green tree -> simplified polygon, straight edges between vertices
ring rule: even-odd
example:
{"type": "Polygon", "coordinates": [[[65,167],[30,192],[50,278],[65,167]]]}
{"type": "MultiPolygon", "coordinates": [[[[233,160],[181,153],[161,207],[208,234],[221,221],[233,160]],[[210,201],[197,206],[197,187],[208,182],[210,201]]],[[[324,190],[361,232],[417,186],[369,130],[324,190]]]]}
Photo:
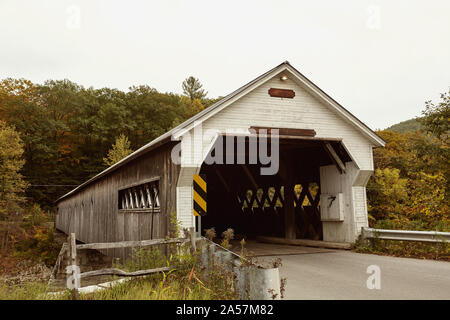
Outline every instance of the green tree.
{"type": "Polygon", "coordinates": [[[441,94],[441,101],[436,105],[430,101],[425,102],[426,106],[425,111],[422,111],[423,117],[419,120],[425,128],[427,132],[432,134],[441,139],[446,143],[448,143],[449,133],[450,111],[450,88],[449,91],[441,94]]]}
{"type": "Polygon", "coordinates": [[[130,143],[128,139],[125,135],[121,134],[116,140],[115,144],[112,147],[109,151],[107,157],[103,159],[104,163],[109,166],[110,166],[116,163],[131,153],[133,152],[130,148],[130,143]]]}
{"type": "Polygon", "coordinates": [[[132,120],[132,127],[127,133],[133,148],[137,148],[145,144],[166,132],[172,128],[174,124],[174,120],[178,118],[183,122],[187,117],[187,111],[181,103],[181,96],[170,93],[160,93],[155,89],[148,86],[136,86],[130,88],[126,98],[126,109],[131,111],[132,116],[127,120],[131,125],[132,120]]]}
{"type": "Polygon", "coordinates": [[[202,85],[198,79],[192,76],[191,76],[186,79],[182,82],[183,93],[191,99],[193,102],[195,98],[201,100],[205,98],[207,94],[207,92],[206,91],[202,89],[202,85]]]}
{"type": "Polygon", "coordinates": [[[188,96],[169,93],[162,93],[146,85],[132,86],[127,93],[117,89],[103,88],[98,89],[86,88],[68,80],[50,80],[42,84],[34,84],[29,80],[8,78],[0,82],[0,118],[15,128],[23,142],[25,164],[21,171],[26,181],[33,185],[42,186],[27,188],[26,195],[46,209],[53,206],[53,201],[76,186],[104,169],[105,164],[103,159],[119,135],[123,134],[129,139],[130,149],[135,150],[179,124],[208,105],[214,102],[214,99],[192,100],[188,96]]]}
{"type": "Polygon", "coordinates": [[[440,142],[430,150],[425,148],[425,152],[432,155],[436,158],[433,164],[429,164],[435,167],[439,166],[439,172],[442,172],[446,181],[446,198],[449,199],[450,195],[450,187],[448,183],[450,180],[450,154],[449,150],[450,138],[449,132],[450,114],[450,88],[447,93],[441,93],[441,101],[436,105],[430,101],[426,101],[426,109],[422,112],[423,116],[421,120],[422,125],[424,126],[428,134],[437,138],[434,138],[440,142]]]}
{"type": "Polygon", "coordinates": [[[5,215],[11,210],[17,208],[18,204],[24,201],[22,194],[26,188],[26,184],[21,175],[20,171],[24,164],[24,160],[22,159],[23,151],[23,144],[18,134],[13,127],[8,126],[5,122],[0,121],[0,215],[5,215]]]}

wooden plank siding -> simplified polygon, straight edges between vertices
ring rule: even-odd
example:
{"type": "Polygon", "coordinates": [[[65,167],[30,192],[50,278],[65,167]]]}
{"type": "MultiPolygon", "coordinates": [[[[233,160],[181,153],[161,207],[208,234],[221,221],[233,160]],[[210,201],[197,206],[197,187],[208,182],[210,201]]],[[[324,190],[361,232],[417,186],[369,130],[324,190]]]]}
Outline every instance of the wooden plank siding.
{"type": "MultiPolygon", "coordinates": [[[[125,166],[119,168],[68,197],[63,199],[57,204],[58,210],[56,222],[56,228],[66,233],[74,232],[78,240],[85,243],[102,242],[111,242],[133,240],[143,240],[163,238],[167,235],[168,230],[170,213],[176,211],[176,187],[181,166],[174,164],[171,160],[171,152],[174,142],[169,143],[134,160],[125,166]],[[159,189],[160,211],[156,213],[144,212],[128,212],[118,209],[118,193],[120,189],[155,177],[159,177],[159,189]]],[[[101,251],[108,255],[121,258],[131,253],[131,249],[106,249],[101,251]]]]}

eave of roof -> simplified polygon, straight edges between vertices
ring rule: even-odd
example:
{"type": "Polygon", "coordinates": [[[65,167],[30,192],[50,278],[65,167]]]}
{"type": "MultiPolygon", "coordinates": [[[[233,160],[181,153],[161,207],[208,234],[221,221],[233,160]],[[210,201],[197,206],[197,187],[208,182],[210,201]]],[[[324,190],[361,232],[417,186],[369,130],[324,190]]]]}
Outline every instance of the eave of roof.
{"type": "Polygon", "coordinates": [[[93,182],[114,171],[129,162],[135,159],[141,155],[155,149],[171,140],[168,132],[166,133],[140,148],[129,155],[101,172],[78,186],[69,192],[65,194],[56,200],[55,203],[57,203],[62,200],[74,194],[85,187],[93,182]]]}
{"type": "Polygon", "coordinates": [[[88,185],[108,174],[112,172],[141,155],[155,149],[164,144],[174,139],[174,134],[182,131],[193,124],[228,102],[269,75],[288,69],[307,81],[316,90],[329,99],[341,109],[345,112],[347,116],[360,124],[374,141],[378,142],[379,146],[384,146],[385,144],[384,140],[380,137],[364,123],[357,118],[341,105],[328,95],[296,69],[287,61],[286,61],[273,68],[229,94],[220,100],[182,123],[169,131],[148,143],[113,165],[107,168],[98,174],[81,184],[77,187],[59,198],[54,202],[56,203],[74,194],[88,185]]]}

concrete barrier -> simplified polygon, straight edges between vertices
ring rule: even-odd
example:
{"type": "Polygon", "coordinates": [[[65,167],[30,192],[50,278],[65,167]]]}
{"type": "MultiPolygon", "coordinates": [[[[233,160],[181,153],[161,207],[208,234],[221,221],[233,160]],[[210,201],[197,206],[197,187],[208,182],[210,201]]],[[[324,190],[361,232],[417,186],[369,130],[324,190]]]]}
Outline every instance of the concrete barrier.
{"type": "Polygon", "coordinates": [[[235,289],[238,295],[239,299],[244,300],[249,299],[249,273],[248,266],[244,266],[239,263],[233,267],[233,272],[234,272],[236,276],[235,281],[235,289]]]}
{"type": "Polygon", "coordinates": [[[222,264],[226,270],[235,272],[235,281],[234,286],[239,298],[245,300],[245,299],[256,300],[269,300],[281,298],[281,282],[278,268],[264,268],[260,266],[244,264],[242,263],[244,259],[238,255],[220,246],[205,239],[201,252],[202,255],[201,260],[206,269],[209,269],[211,263],[222,264]]]}
{"type": "Polygon", "coordinates": [[[280,281],[279,268],[270,268],[266,269],[258,267],[251,267],[249,270],[249,298],[252,300],[270,300],[274,299],[278,300],[281,298],[280,285],[281,285],[280,281]]]}
{"type": "Polygon", "coordinates": [[[221,254],[222,254],[221,259],[222,264],[225,268],[228,271],[232,271],[233,267],[233,256],[231,252],[226,251],[222,251],[221,254]]]}
{"type": "Polygon", "coordinates": [[[210,264],[211,264],[211,256],[214,256],[216,246],[213,244],[209,244],[205,243],[207,244],[202,245],[201,250],[201,256],[202,264],[204,267],[208,269],[210,264]]]}

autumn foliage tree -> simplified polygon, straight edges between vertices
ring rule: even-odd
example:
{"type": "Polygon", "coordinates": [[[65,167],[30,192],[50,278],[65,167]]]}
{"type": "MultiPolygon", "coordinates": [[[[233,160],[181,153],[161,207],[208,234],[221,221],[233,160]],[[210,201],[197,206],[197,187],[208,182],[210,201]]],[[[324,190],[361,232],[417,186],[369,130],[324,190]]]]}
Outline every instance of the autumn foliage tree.
{"type": "Polygon", "coordinates": [[[19,172],[24,164],[23,155],[23,144],[18,134],[13,127],[9,126],[4,122],[0,120],[0,217],[4,217],[15,210],[20,203],[24,201],[23,194],[26,187],[26,184],[19,172]]]}
{"type": "MultiPolygon", "coordinates": [[[[5,79],[0,82],[0,117],[3,139],[0,146],[2,175],[5,185],[0,192],[1,210],[5,211],[5,206],[20,202],[25,189],[25,196],[47,209],[53,207],[55,199],[135,150],[169,130],[217,101],[206,97],[207,93],[198,79],[189,76],[182,84],[183,94],[162,93],[147,85],[133,86],[127,91],[108,88],[86,88],[68,80],[49,80],[42,84],[36,84],[24,79],[5,79]],[[26,190],[24,180],[30,185],[26,190]]],[[[446,92],[437,103],[427,102],[420,123],[423,131],[400,133],[388,130],[377,132],[387,143],[385,148],[374,149],[375,172],[367,187],[370,222],[373,226],[382,221],[390,221],[397,228],[450,230],[448,201],[449,197],[449,167],[448,128],[450,92],[446,92]]]]}
{"type": "Polygon", "coordinates": [[[438,138],[448,143],[449,136],[450,110],[450,88],[449,91],[440,95],[441,101],[437,104],[435,104],[431,101],[427,101],[425,109],[422,113],[424,117],[420,119],[421,124],[426,127],[427,132],[432,134],[438,138]]]}
{"type": "MultiPolygon", "coordinates": [[[[107,165],[103,160],[120,134],[127,136],[130,145],[129,149],[135,150],[164,133],[215,101],[214,99],[192,100],[184,95],[169,93],[162,93],[147,85],[133,86],[127,92],[116,89],[104,88],[97,89],[84,87],[68,80],[49,80],[42,84],[36,84],[24,79],[9,79],[0,80],[0,119],[16,129],[23,143],[25,163],[21,170],[24,180],[30,183],[30,187],[26,189],[26,196],[40,204],[46,209],[51,208],[58,197],[105,169],[107,165]]],[[[195,82],[187,89],[192,91],[193,96],[203,97],[204,92],[195,82]]]]}
{"type": "Polygon", "coordinates": [[[128,139],[125,135],[121,134],[116,140],[115,144],[112,147],[109,151],[107,157],[103,159],[105,164],[109,166],[110,166],[116,163],[124,158],[132,152],[130,148],[130,143],[128,139]]]}
{"type": "Polygon", "coordinates": [[[388,130],[379,131],[378,133],[387,143],[385,148],[379,148],[374,150],[375,171],[367,186],[369,218],[371,225],[379,225],[389,221],[391,226],[402,229],[417,229],[430,230],[434,229],[450,231],[449,194],[449,171],[448,124],[449,93],[441,96],[442,101],[436,105],[430,102],[426,102],[426,108],[420,120],[425,130],[420,131],[400,133],[388,130]]]}

